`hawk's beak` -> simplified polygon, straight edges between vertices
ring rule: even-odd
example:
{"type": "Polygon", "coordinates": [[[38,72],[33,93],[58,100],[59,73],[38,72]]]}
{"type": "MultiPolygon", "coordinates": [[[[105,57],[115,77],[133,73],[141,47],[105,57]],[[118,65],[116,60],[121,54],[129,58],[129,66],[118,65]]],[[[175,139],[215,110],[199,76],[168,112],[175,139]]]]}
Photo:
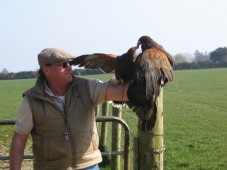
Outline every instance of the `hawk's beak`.
{"type": "Polygon", "coordinates": [[[137,47],[138,49],[141,44],[140,40],[139,42],[138,40],[137,47]]]}

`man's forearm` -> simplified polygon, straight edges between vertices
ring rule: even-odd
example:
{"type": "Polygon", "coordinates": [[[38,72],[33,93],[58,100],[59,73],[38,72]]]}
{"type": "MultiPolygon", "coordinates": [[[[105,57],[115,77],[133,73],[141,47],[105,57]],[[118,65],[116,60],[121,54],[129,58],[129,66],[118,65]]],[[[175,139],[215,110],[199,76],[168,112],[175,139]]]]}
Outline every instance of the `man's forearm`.
{"type": "Polygon", "coordinates": [[[22,161],[23,161],[24,150],[28,136],[24,135],[22,135],[15,133],[13,137],[10,151],[10,170],[21,170],[22,161]]]}
{"type": "Polygon", "coordinates": [[[127,92],[129,83],[128,85],[128,83],[123,86],[119,85],[111,85],[113,84],[108,85],[107,90],[106,88],[106,93],[105,97],[106,101],[114,100],[117,101],[128,101],[127,92]]]}

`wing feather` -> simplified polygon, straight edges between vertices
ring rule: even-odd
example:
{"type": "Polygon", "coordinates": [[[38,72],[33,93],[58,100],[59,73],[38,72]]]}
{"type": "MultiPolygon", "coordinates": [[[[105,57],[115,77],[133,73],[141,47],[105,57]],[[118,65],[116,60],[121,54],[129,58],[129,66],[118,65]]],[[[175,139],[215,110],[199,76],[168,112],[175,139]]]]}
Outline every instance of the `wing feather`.
{"type": "Polygon", "coordinates": [[[147,99],[152,98],[157,98],[159,94],[162,81],[168,82],[173,80],[173,69],[171,64],[166,54],[163,52],[155,48],[153,48],[145,50],[142,56],[141,63],[142,68],[145,74],[146,82],[146,95],[147,99]]]}
{"type": "Polygon", "coordinates": [[[92,54],[88,54],[79,56],[74,59],[73,60],[73,65],[78,65],[79,67],[83,67],[93,69],[101,69],[103,72],[108,73],[109,73],[115,70],[116,64],[116,60],[117,56],[116,55],[100,53],[96,53],[92,54]]]}

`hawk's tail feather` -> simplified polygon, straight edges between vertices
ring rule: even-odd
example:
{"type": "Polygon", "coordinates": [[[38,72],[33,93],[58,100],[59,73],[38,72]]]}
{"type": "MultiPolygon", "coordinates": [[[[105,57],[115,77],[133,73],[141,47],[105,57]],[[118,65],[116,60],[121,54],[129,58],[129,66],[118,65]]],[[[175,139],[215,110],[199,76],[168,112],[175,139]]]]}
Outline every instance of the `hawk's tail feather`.
{"type": "Polygon", "coordinates": [[[132,111],[136,113],[141,122],[141,130],[144,131],[149,131],[153,129],[155,125],[156,119],[157,107],[155,103],[155,102],[150,103],[152,104],[148,104],[143,107],[133,107],[132,105],[128,105],[132,110],[132,111]]]}

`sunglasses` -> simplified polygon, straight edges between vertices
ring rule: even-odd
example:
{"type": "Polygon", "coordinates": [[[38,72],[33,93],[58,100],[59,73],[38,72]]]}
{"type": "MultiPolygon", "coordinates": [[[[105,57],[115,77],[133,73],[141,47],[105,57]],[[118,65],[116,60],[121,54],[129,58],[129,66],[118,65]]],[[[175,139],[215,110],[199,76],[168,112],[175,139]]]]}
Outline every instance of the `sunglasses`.
{"type": "MultiPolygon", "coordinates": [[[[63,67],[61,68],[66,68],[68,66],[72,66],[73,64],[73,60],[70,60],[68,61],[58,65],[59,66],[63,67]]],[[[48,64],[45,66],[50,66],[54,64],[48,64]]]]}
{"type": "Polygon", "coordinates": [[[66,68],[68,66],[72,66],[73,65],[72,60],[70,60],[68,61],[63,63],[58,66],[62,66],[62,68],[66,68]]]}

